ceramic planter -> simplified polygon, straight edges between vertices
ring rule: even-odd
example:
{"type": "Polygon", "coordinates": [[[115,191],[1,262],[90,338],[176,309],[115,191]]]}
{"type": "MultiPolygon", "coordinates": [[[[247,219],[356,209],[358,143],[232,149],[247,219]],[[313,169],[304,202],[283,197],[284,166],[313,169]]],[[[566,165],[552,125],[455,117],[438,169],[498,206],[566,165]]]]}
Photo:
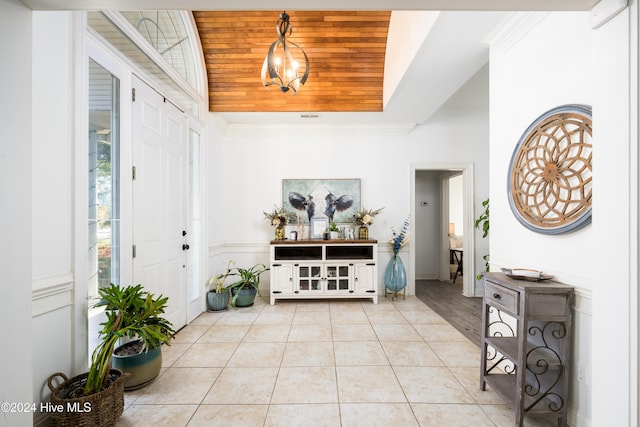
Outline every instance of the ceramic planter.
{"type": "Polygon", "coordinates": [[[219,293],[212,290],[207,292],[207,309],[210,311],[221,311],[227,309],[230,299],[230,291],[227,289],[219,293]]]}
{"type": "Polygon", "coordinates": [[[151,349],[147,351],[131,355],[121,356],[114,354],[127,346],[138,341],[134,341],[123,345],[115,349],[111,362],[113,367],[131,375],[125,380],[124,387],[125,391],[135,390],[144,387],[153,381],[160,373],[162,362],[161,346],[151,349]]]}
{"type": "Polygon", "coordinates": [[[257,293],[257,289],[253,286],[241,288],[240,292],[235,287],[232,291],[233,297],[239,292],[237,299],[236,297],[235,306],[238,307],[247,307],[253,305],[257,293]]]}

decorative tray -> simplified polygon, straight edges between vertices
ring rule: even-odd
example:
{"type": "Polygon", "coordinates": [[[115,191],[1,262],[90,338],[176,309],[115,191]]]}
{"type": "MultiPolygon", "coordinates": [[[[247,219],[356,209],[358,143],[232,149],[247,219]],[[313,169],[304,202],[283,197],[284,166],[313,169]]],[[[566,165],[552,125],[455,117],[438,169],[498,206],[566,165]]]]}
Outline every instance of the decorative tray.
{"type": "Polygon", "coordinates": [[[554,276],[549,274],[544,273],[538,270],[531,269],[515,268],[511,269],[505,268],[500,269],[508,276],[515,279],[524,280],[534,281],[547,280],[554,278],[554,276]]]}

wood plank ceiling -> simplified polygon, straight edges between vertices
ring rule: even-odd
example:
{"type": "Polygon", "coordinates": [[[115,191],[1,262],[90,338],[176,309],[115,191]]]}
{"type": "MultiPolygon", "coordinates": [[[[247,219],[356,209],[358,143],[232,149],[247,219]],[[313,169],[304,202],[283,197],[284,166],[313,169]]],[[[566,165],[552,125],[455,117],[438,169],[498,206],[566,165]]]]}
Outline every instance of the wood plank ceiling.
{"type": "Polygon", "coordinates": [[[260,74],[264,58],[271,43],[277,39],[276,26],[280,11],[194,11],[193,15],[198,29],[206,64],[209,88],[209,111],[217,112],[382,112],[384,63],[390,12],[298,11],[287,11],[293,30],[291,40],[303,48],[309,57],[310,71],[307,82],[295,96],[280,92],[276,87],[268,91],[262,86],[260,74]]]}

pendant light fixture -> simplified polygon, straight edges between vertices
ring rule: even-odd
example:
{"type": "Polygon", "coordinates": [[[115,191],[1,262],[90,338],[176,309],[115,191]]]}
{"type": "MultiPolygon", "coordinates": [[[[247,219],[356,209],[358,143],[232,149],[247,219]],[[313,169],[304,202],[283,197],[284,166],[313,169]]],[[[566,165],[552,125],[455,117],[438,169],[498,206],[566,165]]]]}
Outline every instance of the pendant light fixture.
{"type": "Polygon", "coordinates": [[[309,61],[307,56],[303,49],[288,39],[292,33],[292,27],[289,21],[289,16],[284,10],[276,24],[276,28],[279,38],[272,43],[265,58],[262,69],[261,76],[263,86],[268,90],[270,86],[276,86],[284,93],[291,91],[291,95],[295,95],[298,91],[301,84],[304,85],[307,80],[309,72],[309,61]],[[303,64],[304,68],[300,68],[303,64]]]}

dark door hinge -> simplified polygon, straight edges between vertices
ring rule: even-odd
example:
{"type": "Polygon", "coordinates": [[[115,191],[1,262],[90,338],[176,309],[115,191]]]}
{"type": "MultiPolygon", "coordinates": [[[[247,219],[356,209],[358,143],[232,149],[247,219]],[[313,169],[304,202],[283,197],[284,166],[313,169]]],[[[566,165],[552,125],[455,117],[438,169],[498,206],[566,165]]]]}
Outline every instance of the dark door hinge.
{"type": "Polygon", "coordinates": [[[132,245],[132,258],[136,258],[136,245],[134,245],[136,244],[132,245]]]}
{"type": "Polygon", "coordinates": [[[136,89],[134,88],[132,88],[132,102],[135,102],[136,100],[136,89]]]}
{"type": "Polygon", "coordinates": [[[136,180],[136,175],[137,171],[135,166],[133,166],[132,169],[132,180],[136,180]]]}

